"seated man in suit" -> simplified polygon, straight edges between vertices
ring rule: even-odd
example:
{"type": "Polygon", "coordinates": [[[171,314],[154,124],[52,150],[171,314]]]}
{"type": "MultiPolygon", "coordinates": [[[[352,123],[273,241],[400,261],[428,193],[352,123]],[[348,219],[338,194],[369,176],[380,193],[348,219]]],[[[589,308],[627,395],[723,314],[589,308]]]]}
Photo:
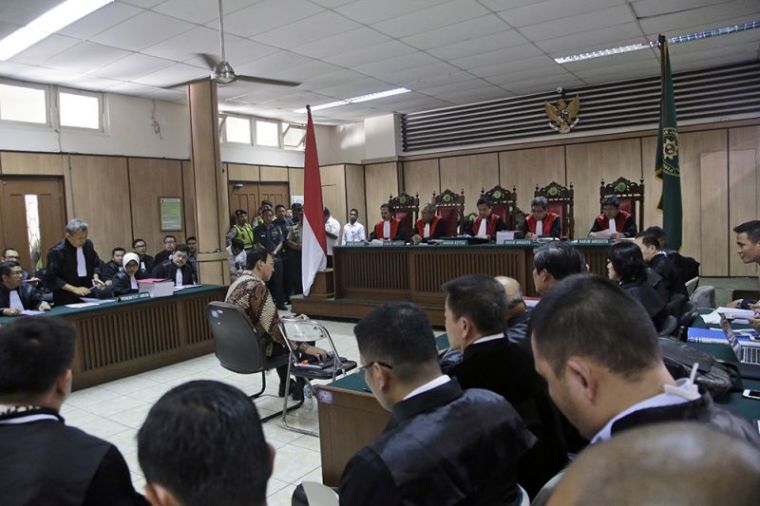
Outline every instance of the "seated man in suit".
{"type": "Polygon", "coordinates": [[[354,327],[366,382],[381,405],[392,413],[391,422],[380,437],[354,455],[345,467],[340,485],[340,504],[347,506],[398,506],[405,504],[440,506],[459,504],[482,505],[509,505],[519,501],[517,490],[517,460],[535,443],[535,439],[513,407],[500,395],[481,389],[462,390],[456,380],[441,374],[433,331],[427,316],[418,306],[408,303],[395,303],[376,308],[354,327]]]}
{"type": "Polygon", "coordinates": [[[660,242],[654,235],[645,231],[637,234],[634,242],[640,248],[644,260],[652,271],[658,274],[662,279],[662,292],[664,292],[664,299],[666,303],[672,299],[674,295],[680,294],[688,298],[688,295],[685,284],[681,280],[673,260],[665,251],[661,249],[660,242]]]}
{"type": "Polygon", "coordinates": [[[189,250],[186,245],[182,244],[176,246],[175,250],[169,259],[154,267],[151,277],[161,279],[170,279],[174,281],[176,286],[190,285],[196,283],[196,275],[192,267],[188,262],[189,250]]]}
{"type": "Polygon", "coordinates": [[[104,264],[102,264],[99,270],[100,275],[100,279],[110,286],[113,277],[119,272],[123,270],[123,258],[126,252],[125,248],[121,247],[117,247],[112,250],[112,257],[110,261],[104,264]]]}
{"type": "Polygon", "coordinates": [[[445,327],[451,346],[463,352],[463,361],[452,369],[451,376],[457,379],[462,388],[483,388],[499,394],[512,404],[536,439],[536,445],[518,459],[518,481],[532,497],[556,474],[563,469],[567,461],[567,452],[562,433],[559,413],[550,399],[544,382],[534,368],[531,354],[508,340],[504,332],[506,322],[507,304],[506,294],[501,284],[489,275],[477,274],[457,278],[443,285],[443,289],[447,294],[445,305],[445,327]]]}
{"type": "Polygon", "coordinates": [[[694,422],[670,422],[633,429],[584,451],[570,466],[552,494],[548,504],[552,506],[584,506],[594,504],[616,505],[635,504],[645,505],[664,504],[675,506],[716,505],[729,503],[733,506],[753,506],[757,504],[757,492],[760,488],[760,450],[710,427],[694,422]]]}
{"type": "MultiPolygon", "coordinates": [[[[0,258],[0,262],[11,261],[21,264],[20,259],[20,254],[16,249],[12,248],[6,248],[3,252],[3,254],[0,258]]],[[[32,273],[32,275],[26,270],[22,268],[22,282],[26,283],[30,283],[36,286],[41,286],[41,280],[32,273]]]]}
{"type": "Polygon", "coordinates": [[[73,362],[75,347],[75,331],[70,324],[59,318],[34,318],[24,317],[0,328],[0,449],[0,502],[5,506],[40,505],[72,506],[89,505],[147,505],[145,499],[134,490],[127,464],[119,451],[113,444],[66,425],[59,411],[71,391],[73,362]]]}
{"type": "Polygon", "coordinates": [[[14,261],[5,261],[0,264],[0,313],[4,316],[14,316],[19,315],[25,310],[34,310],[45,311],[50,310],[50,306],[47,302],[43,301],[41,292],[35,288],[32,284],[27,283],[23,283],[23,271],[20,265],[14,261]]]}
{"type": "Polygon", "coordinates": [[[135,253],[130,252],[125,254],[123,258],[124,269],[116,274],[112,280],[111,291],[113,296],[119,296],[139,292],[139,286],[137,280],[143,277],[140,270],[139,263],[139,256],[135,253]]]}
{"type": "Polygon", "coordinates": [[[370,234],[370,240],[378,239],[379,240],[404,240],[406,236],[406,231],[402,223],[394,215],[394,210],[392,206],[388,204],[383,204],[380,208],[382,219],[375,226],[373,230],[370,234]]]}
{"type": "Polygon", "coordinates": [[[602,212],[595,220],[589,233],[589,237],[598,238],[608,238],[617,239],[625,237],[634,237],[637,232],[637,228],[634,217],[628,212],[620,209],[620,205],[618,197],[614,195],[607,195],[601,198],[602,212]]]}
{"type": "Polygon", "coordinates": [[[538,237],[547,236],[559,238],[561,233],[561,220],[559,215],[548,210],[548,202],[546,198],[542,196],[538,196],[533,199],[531,203],[531,214],[526,217],[519,228],[519,235],[527,239],[537,239],[538,237]]]}
{"type": "Polygon", "coordinates": [[[506,226],[500,216],[492,212],[492,204],[490,199],[485,196],[481,196],[477,202],[478,215],[474,220],[471,232],[472,237],[486,238],[491,240],[495,240],[496,232],[505,230],[506,226]]]}
{"type": "Polygon", "coordinates": [[[531,337],[536,369],[548,383],[550,395],[558,407],[581,433],[594,444],[614,437],[619,433],[631,428],[664,421],[692,420],[707,424],[756,446],[760,444],[760,436],[748,421],[713,403],[709,393],[701,394],[688,378],[674,380],[663,362],[656,330],[645,310],[613,282],[597,276],[575,275],[563,280],[544,296],[533,312],[531,337]]]}
{"type": "Polygon", "coordinates": [[[139,267],[142,276],[146,277],[150,276],[155,263],[154,257],[147,254],[147,244],[145,240],[139,238],[132,241],[132,249],[139,257],[139,267]]]}
{"type": "Polygon", "coordinates": [[[98,271],[101,265],[101,261],[92,243],[88,238],[88,224],[76,218],[69,221],[66,227],[65,238],[53,246],[48,252],[46,272],[46,286],[53,291],[55,305],[62,305],[80,302],[80,297],[90,295],[93,287],[100,289],[106,285],[99,279],[98,271]]]}
{"type": "Polygon", "coordinates": [[[534,268],[532,274],[536,291],[542,295],[546,293],[562,279],[570,275],[586,272],[587,268],[583,255],[569,243],[554,241],[540,246],[534,250],[534,268]]]}
{"type": "Polygon", "coordinates": [[[412,241],[416,244],[423,242],[427,242],[431,239],[438,239],[446,236],[445,221],[436,215],[436,208],[434,204],[426,204],[423,208],[421,213],[422,217],[417,222],[415,228],[415,233],[412,237],[412,241]]]}
{"type": "Polygon", "coordinates": [[[173,235],[169,234],[164,237],[163,244],[163,250],[157,253],[154,258],[154,267],[164,262],[169,259],[175,250],[177,245],[177,238],[173,235]]]}
{"type": "Polygon", "coordinates": [[[169,390],[153,405],[137,436],[138,459],[146,480],[145,493],[152,506],[203,505],[236,505],[266,506],[267,481],[273,472],[275,449],[266,442],[261,421],[254,403],[239,388],[216,381],[202,380],[188,382],[169,390]]]}

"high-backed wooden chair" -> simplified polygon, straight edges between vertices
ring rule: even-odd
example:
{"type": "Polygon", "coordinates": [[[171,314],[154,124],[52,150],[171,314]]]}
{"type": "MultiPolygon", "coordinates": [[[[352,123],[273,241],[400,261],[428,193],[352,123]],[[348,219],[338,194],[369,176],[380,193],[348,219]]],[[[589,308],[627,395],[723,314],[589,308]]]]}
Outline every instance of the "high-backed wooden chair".
{"type": "Polygon", "coordinates": [[[560,233],[561,237],[566,237],[572,240],[574,235],[573,233],[574,225],[574,195],[573,184],[570,183],[569,188],[554,181],[541,188],[537,185],[534,193],[534,197],[542,196],[547,199],[548,203],[547,210],[555,213],[559,215],[561,220],[561,229],[560,233]]]}
{"type": "Polygon", "coordinates": [[[463,188],[460,194],[457,194],[448,189],[439,194],[433,193],[433,197],[432,201],[436,208],[437,213],[440,218],[444,220],[446,227],[446,235],[450,237],[458,235],[458,227],[460,223],[464,223],[464,210],[465,198],[463,188]]]}
{"type": "Polygon", "coordinates": [[[492,206],[492,211],[501,218],[506,225],[508,230],[514,230],[516,225],[516,218],[515,214],[517,198],[515,186],[511,191],[498,185],[487,191],[483,188],[481,191],[481,196],[486,196],[491,200],[492,206]]]}
{"type": "Polygon", "coordinates": [[[413,233],[414,227],[418,218],[419,212],[419,196],[417,193],[414,197],[407,193],[402,192],[396,197],[390,196],[388,204],[393,207],[395,213],[395,217],[402,223],[407,236],[403,239],[409,239],[413,233]]]}
{"type": "Polygon", "coordinates": [[[600,187],[600,199],[606,195],[616,195],[620,203],[620,209],[625,210],[631,214],[636,222],[640,232],[644,227],[644,181],[642,178],[638,184],[623,177],[621,177],[611,183],[607,184],[602,179],[600,187]]]}

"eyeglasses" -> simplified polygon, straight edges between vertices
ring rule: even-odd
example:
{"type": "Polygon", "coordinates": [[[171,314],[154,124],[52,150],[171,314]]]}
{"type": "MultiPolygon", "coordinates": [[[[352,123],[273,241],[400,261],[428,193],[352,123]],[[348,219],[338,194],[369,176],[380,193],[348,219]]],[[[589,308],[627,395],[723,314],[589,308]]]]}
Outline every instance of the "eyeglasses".
{"type": "Polygon", "coordinates": [[[366,374],[366,370],[376,364],[382,367],[385,367],[392,370],[393,368],[392,366],[388,364],[381,361],[373,361],[359,367],[359,371],[360,371],[364,374],[366,374]]]}

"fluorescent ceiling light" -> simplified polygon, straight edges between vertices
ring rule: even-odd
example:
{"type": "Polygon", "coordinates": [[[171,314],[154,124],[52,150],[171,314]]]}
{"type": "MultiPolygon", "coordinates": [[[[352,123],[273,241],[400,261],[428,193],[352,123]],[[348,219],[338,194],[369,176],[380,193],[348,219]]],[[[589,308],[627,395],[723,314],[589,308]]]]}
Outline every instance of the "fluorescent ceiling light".
{"type": "Polygon", "coordinates": [[[0,61],[5,61],[35,44],[41,40],[88,15],[103,6],[114,0],[66,0],[12,33],[0,41],[0,61]]]}
{"type": "MultiPolygon", "coordinates": [[[[311,107],[311,111],[315,111],[346,105],[350,103],[359,103],[378,99],[396,95],[410,92],[411,90],[404,88],[393,89],[384,91],[360,96],[328,103],[311,107]]],[[[302,108],[293,111],[297,113],[306,113],[306,108],[302,108]]]]}
{"type": "MultiPolygon", "coordinates": [[[[745,23],[716,28],[704,31],[679,35],[668,38],[669,44],[678,44],[740,32],[760,28],[760,20],[756,20],[745,23]]],[[[656,47],[658,41],[651,41],[647,44],[642,43],[599,50],[563,57],[555,58],[555,62],[561,64],[579,61],[606,56],[656,47]]]]}

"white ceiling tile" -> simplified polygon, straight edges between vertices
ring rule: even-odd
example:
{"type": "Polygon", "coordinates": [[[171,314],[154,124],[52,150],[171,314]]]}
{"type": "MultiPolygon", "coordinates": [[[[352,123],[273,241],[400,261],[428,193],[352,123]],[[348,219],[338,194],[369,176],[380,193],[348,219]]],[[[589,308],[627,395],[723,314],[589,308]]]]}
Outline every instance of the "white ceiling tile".
{"type": "Polygon", "coordinates": [[[398,17],[411,12],[417,11],[436,4],[442,3],[442,0],[385,0],[381,1],[375,0],[361,0],[336,8],[337,12],[361,23],[371,24],[398,17]]]}
{"type": "Polygon", "coordinates": [[[446,72],[445,74],[433,75],[426,75],[407,83],[409,88],[416,90],[423,88],[428,88],[446,85],[454,83],[459,83],[477,78],[470,73],[465,71],[455,71],[453,72],[446,72]]]}
{"type": "Polygon", "coordinates": [[[520,27],[537,24],[548,21],[561,19],[612,6],[625,4],[626,0],[547,0],[505,11],[499,13],[500,17],[506,20],[511,26],[520,27]]]}
{"type": "Polygon", "coordinates": [[[277,77],[275,74],[280,73],[288,69],[302,66],[314,61],[313,59],[285,51],[281,51],[242,65],[235,65],[235,69],[239,73],[258,76],[277,77]]]}
{"type": "Polygon", "coordinates": [[[143,10],[128,4],[116,2],[106,5],[82,19],[62,29],[58,33],[86,40],[97,34],[102,32],[143,12],[143,10]]]}
{"type": "Polygon", "coordinates": [[[543,77],[548,80],[571,77],[569,72],[558,65],[551,67],[547,67],[536,69],[528,69],[516,71],[512,71],[507,73],[488,77],[487,80],[495,84],[509,88],[509,83],[512,83],[537,79],[543,77]]]}
{"type": "MultiPolygon", "coordinates": [[[[311,79],[328,74],[338,72],[344,70],[339,67],[317,60],[312,60],[302,65],[285,68],[280,68],[273,77],[283,79],[308,82],[311,79]]],[[[268,75],[265,77],[272,77],[268,75]]]]}
{"type": "Polygon", "coordinates": [[[513,9],[529,5],[536,3],[535,0],[480,0],[480,3],[486,7],[495,11],[501,11],[513,9]]]}
{"type": "Polygon", "coordinates": [[[141,8],[148,9],[154,7],[159,4],[167,0],[116,0],[120,3],[124,3],[136,6],[141,8]]]}
{"type": "Polygon", "coordinates": [[[505,98],[512,95],[508,91],[497,87],[479,90],[474,93],[466,90],[465,91],[453,92],[442,94],[439,98],[444,99],[458,105],[462,104],[473,103],[501,98],[505,98]]]}
{"type": "Polygon", "coordinates": [[[61,0],[33,0],[13,1],[5,0],[0,3],[0,21],[18,25],[25,25],[56,6],[61,3],[61,0]]]}
{"type": "Polygon", "coordinates": [[[29,48],[13,57],[12,60],[21,63],[33,65],[39,65],[55,55],[60,53],[80,43],[79,39],[52,34],[29,48]]]}
{"type": "Polygon", "coordinates": [[[23,71],[23,78],[30,81],[55,84],[66,84],[82,77],[82,73],[75,70],[63,69],[56,69],[47,67],[31,66],[23,71]]]}
{"type": "Polygon", "coordinates": [[[314,3],[326,8],[335,8],[352,2],[355,0],[310,0],[314,3]]]}
{"type": "Polygon", "coordinates": [[[520,46],[512,47],[452,60],[450,64],[466,69],[475,69],[489,66],[502,64],[535,56],[539,56],[543,53],[534,46],[529,44],[520,46]]]}
{"type": "Polygon", "coordinates": [[[339,69],[334,71],[317,76],[306,80],[303,86],[304,89],[321,93],[326,94],[323,89],[347,83],[357,82],[367,79],[364,75],[349,70],[339,69]]]}
{"type": "Polygon", "coordinates": [[[132,81],[138,78],[152,73],[164,68],[171,66],[174,62],[167,60],[141,54],[132,54],[111,64],[98,69],[92,73],[97,76],[107,78],[124,81],[132,81]]]}
{"type": "Polygon", "coordinates": [[[682,30],[692,26],[708,23],[712,27],[721,27],[726,19],[746,17],[745,21],[749,21],[758,14],[760,14],[760,3],[756,0],[734,0],[734,1],[703,7],[685,12],[659,16],[639,21],[642,28],[646,33],[663,33],[669,36],[680,34],[682,30]]]}
{"type": "Polygon", "coordinates": [[[208,72],[205,72],[201,69],[180,63],[178,63],[152,73],[134,79],[134,83],[155,87],[163,87],[170,86],[187,81],[203,78],[208,76],[208,72]]]}
{"type": "Polygon", "coordinates": [[[418,66],[392,72],[383,73],[383,79],[399,86],[408,87],[412,83],[425,78],[448,75],[458,73],[459,69],[443,62],[437,62],[427,65],[418,66]]]}
{"type": "Polygon", "coordinates": [[[74,72],[84,73],[101,67],[129,55],[130,52],[115,48],[89,42],[82,42],[58,54],[46,61],[45,65],[51,67],[74,72]]]}
{"type": "Polygon", "coordinates": [[[501,75],[515,71],[540,68],[549,68],[558,65],[552,58],[542,55],[528,58],[522,59],[512,59],[499,63],[487,66],[470,69],[469,72],[476,76],[487,77],[501,75]]]}
{"type": "Polygon", "coordinates": [[[630,2],[637,16],[641,18],[660,15],[673,12],[687,10],[709,5],[727,2],[731,0],[634,0],[630,2]]]}
{"type": "Polygon", "coordinates": [[[489,14],[483,16],[422,33],[420,33],[401,39],[406,43],[421,49],[426,50],[442,46],[449,46],[460,43],[477,39],[483,36],[498,33],[507,32],[509,29],[505,23],[496,16],[489,14]]]}
{"type": "Polygon", "coordinates": [[[475,38],[457,43],[429,49],[428,52],[433,55],[440,58],[450,60],[488,52],[495,50],[527,44],[529,42],[515,30],[506,30],[488,36],[475,38]]]}
{"type": "Polygon", "coordinates": [[[519,95],[524,94],[555,92],[557,87],[563,87],[571,93],[573,89],[584,85],[584,82],[574,77],[569,77],[550,81],[545,79],[536,79],[524,81],[516,83],[511,83],[507,89],[519,95]]]}
{"type": "Polygon", "coordinates": [[[367,27],[361,27],[359,28],[341,33],[305,44],[294,48],[294,52],[316,58],[322,58],[342,54],[377,45],[386,42],[390,40],[387,36],[367,27]]]}
{"type": "Polygon", "coordinates": [[[438,60],[422,52],[417,52],[406,55],[359,65],[354,67],[356,71],[370,75],[382,76],[386,73],[427,65],[440,62],[438,60]]]}
{"type": "Polygon", "coordinates": [[[408,55],[419,51],[412,47],[397,41],[393,40],[388,42],[335,55],[322,58],[323,60],[334,64],[352,68],[374,61],[378,61],[408,55]]]}
{"type": "Polygon", "coordinates": [[[474,91],[480,89],[490,89],[496,86],[481,79],[471,78],[471,79],[464,81],[453,82],[437,86],[420,88],[415,88],[415,91],[427,95],[438,96],[446,93],[470,90],[474,91]]]}
{"type": "Polygon", "coordinates": [[[692,53],[701,53],[718,50],[728,46],[735,47],[754,44],[756,50],[760,50],[760,30],[754,30],[741,33],[736,33],[728,35],[678,44],[669,44],[671,59],[692,53]]]}
{"type": "Polygon", "coordinates": [[[307,43],[330,37],[337,33],[349,31],[359,28],[359,24],[331,11],[326,11],[267,32],[250,37],[254,40],[286,49],[292,49],[307,43]]]}
{"type": "Polygon", "coordinates": [[[636,21],[628,6],[618,6],[599,10],[558,20],[541,23],[521,28],[521,33],[531,40],[540,40],[593,30],[610,26],[620,25],[636,21]]]}
{"type": "Polygon", "coordinates": [[[5,21],[0,21],[0,38],[3,38],[17,30],[20,26],[15,24],[9,23],[3,22],[5,21]]]}
{"type": "Polygon", "coordinates": [[[348,98],[362,96],[377,91],[388,89],[390,85],[386,82],[373,78],[365,78],[353,81],[346,83],[342,83],[331,86],[327,86],[320,89],[322,94],[339,98],[348,98]]]}
{"type": "MultiPolygon", "coordinates": [[[[189,31],[145,49],[142,52],[147,54],[172,60],[184,62],[205,68],[206,64],[197,54],[202,53],[207,53],[219,56],[220,52],[218,32],[206,27],[196,27],[189,31]]],[[[255,42],[230,34],[225,34],[225,48],[228,60],[234,65],[248,62],[277,52],[276,48],[255,42]]]]}
{"type": "Polygon", "coordinates": [[[114,87],[124,84],[122,81],[99,78],[88,75],[82,78],[74,80],[69,82],[68,85],[74,88],[96,91],[108,91],[114,87]]]}
{"type": "Polygon", "coordinates": [[[606,65],[597,67],[577,70],[574,74],[592,84],[614,82],[627,79],[634,76],[643,77],[659,75],[660,71],[660,66],[658,61],[654,58],[651,60],[646,60],[634,62],[629,62],[606,65]]]}
{"type": "Polygon", "coordinates": [[[606,56],[562,64],[561,67],[565,68],[573,73],[588,69],[614,66],[620,64],[637,64],[644,61],[659,65],[655,49],[649,48],[642,50],[624,53],[614,54],[606,56]]]}
{"type": "Polygon", "coordinates": [[[153,98],[163,100],[178,102],[183,101],[186,95],[186,91],[183,87],[175,90],[169,90],[148,86],[131,83],[124,83],[110,89],[108,93],[114,93],[142,97],[153,98]]]}
{"type": "Polygon", "coordinates": [[[24,79],[25,72],[35,67],[32,66],[21,64],[10,61],[0,61],[0,76],[15,79],[24,79]]]}
{"type": "Polygon", "coordinates": [[[394,37],[402,37],[414,35],[419,33],[454,24],[473,18],[480,17],[489,12],[479,4],[470,2],[465,2],[458,0],[454,1],[424,9],[375,24],[375,28],[394,37]]]}
{"type": "MultiPolygon", "coordinates": [[[[184,20],[193,23],[202,24],[214,22],[218,22],[218,3],[215,1],[203,0],[168,0],[156,6],[152,10],[184,20]]],[[[223,5],[223,10],[226,22],[227,15],[241,9],[255,4],[259,0],[224,0],[223,5]]]]}
{"type": "Polygon", "coordinates": [[[288,0],[287,6],[284,6],[282,0],[265,0],[235,12],[234,16],[225,18],[225,31],[246,37],[272,30],[311,16],[323,11],[322,8],[305,0],[288,0]]]}
{"type": "Polygon", "coordinates": [[[173,37],[194,27],[192,24],[157,13],[146,11],[124,22],[93,37],[94,41],[115,47],[137,51],[150,47],[162,41],[173,37]]]}
{"type": "Polygon", "coordinates": [[[594,30],[546,40],[536,41],[535,45],[554,56],[569,55],[597,49],[602,49],[620,46],[622,41],[635,39],[639,42],[644,42],[644,37],[636,22],[594,30]]]}

